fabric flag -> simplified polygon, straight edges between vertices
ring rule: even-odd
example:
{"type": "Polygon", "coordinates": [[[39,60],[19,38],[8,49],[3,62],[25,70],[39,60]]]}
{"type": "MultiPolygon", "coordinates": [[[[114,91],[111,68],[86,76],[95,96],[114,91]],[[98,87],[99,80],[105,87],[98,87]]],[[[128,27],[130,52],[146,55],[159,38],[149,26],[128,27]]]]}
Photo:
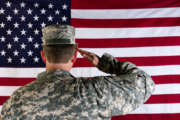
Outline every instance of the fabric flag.
{"type": "MultiPolygon", "coordinates": [[[[0,106],[2,106],[3,102],[10,96],[15,89],[28,83],[35,80],[37,74],[45,69],[39,53],[41,49],[41,28],[51,24],[71,24],[76,27],[76,40],[79,44],[79,47],[96,53],[100,56],[105,52],[112,54],[114,56],[121,61],[129,61],[134,63],[145,71],[151,75],[156,84],[156,89],[151,98],[144,104],[141,107],[127,115],[115,116],[111,119],[114,120],[168,120],[180,120],[180,36],[180,0],[175,0],[171,1],[167,0],[147,0],[149,1],[141,0],[74,0],[70,1],[66,0],[1,0],[0,3],[0,106]]],[[[78,59],[71,72],[75,76],[84,76],[88,77],[100,75],[106,75],[95,68],[78,54],[78,59]]]]}

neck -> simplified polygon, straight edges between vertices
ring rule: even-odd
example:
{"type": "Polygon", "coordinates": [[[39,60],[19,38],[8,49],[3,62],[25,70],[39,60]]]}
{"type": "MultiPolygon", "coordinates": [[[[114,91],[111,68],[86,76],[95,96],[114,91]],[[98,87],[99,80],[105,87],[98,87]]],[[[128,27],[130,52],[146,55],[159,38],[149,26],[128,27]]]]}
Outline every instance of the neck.
{"type": "Polygon", "coordinates": [[[54,64],[56,63],[46,63],[46,69],[47,71],[60,69],[63,70],[70,71],[72,67],[72,63],[68,62],[68,63],[63,64],[65,63],[60,63],[54,64]]]}

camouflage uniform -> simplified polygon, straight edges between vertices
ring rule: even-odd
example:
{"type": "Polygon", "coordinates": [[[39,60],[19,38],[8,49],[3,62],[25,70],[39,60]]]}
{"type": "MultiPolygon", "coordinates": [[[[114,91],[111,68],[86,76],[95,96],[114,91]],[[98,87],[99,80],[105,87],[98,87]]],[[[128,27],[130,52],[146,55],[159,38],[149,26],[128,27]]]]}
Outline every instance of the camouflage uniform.
{"type": "Polygon", "coordinates": [[[1,114],[1,120],[110,120],[112,116],[126,114],[132,111],[137,108],[142,104],[149,98],[152,93],[154,89],[154,83],[149,75],[148,75],[143,71],[138,68],[133,64],[128,62],[120,62],[110,55],[109,54],[105,54],[99,59],[100,61],[97,67],[101,70],[107,73],[111,73],[111,76],[102,76],[89,78],[85,77],[81,77],[77,78],[72,75],[67,71],[61,70],[46,71],[39,74],[36,80],[29,84],[16,90],[11,97],[6,102],[3,106],[1,114]]]}
{"type": "MultiPolygon", "coordinates": [[[[112,74],[109,76],[102,76],[89,78],[85,77],[76,78],[67,71],[61,70],[56,70],[46,71],[39,74],[36,80],[25,86],[20,88],[14,92],[10,98],[4,104],[2,108],[1,115],[1,120],[109,120],[112,116],[126,114],[132,111],[138,107],[142,104],[149,98],[152,93],[154,89],[154,83],[149,75],[137,68],[134,64],[127,62],[120,62],[112,56],[108,54],[104,54],[99,60],[97,67],[99,70],[112,74]]],[[[76,44],[74,39],[75,31],[73,27],[66,25],[53,25],[47,27],[43,29],[43,45],[73,44],[76,44]]]]}

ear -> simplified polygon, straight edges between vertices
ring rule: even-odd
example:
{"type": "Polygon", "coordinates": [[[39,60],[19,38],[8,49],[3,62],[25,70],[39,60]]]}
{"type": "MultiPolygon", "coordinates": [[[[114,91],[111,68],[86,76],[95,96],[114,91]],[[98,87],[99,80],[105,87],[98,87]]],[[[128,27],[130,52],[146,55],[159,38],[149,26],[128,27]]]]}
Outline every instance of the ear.
{"type": "Polygon", "coordinates": [[[41,57],[44,63],[46,63],[46,59],[44,53],[44,51],[42,49],[41,51],[40,54],[41,52],[41,57]]]}
{"type": "Polygon", "coordinates": [[[73,57],[71,61],[73,64],[76,62],[77,56],[77,48],[74,53],[73,57]]]}

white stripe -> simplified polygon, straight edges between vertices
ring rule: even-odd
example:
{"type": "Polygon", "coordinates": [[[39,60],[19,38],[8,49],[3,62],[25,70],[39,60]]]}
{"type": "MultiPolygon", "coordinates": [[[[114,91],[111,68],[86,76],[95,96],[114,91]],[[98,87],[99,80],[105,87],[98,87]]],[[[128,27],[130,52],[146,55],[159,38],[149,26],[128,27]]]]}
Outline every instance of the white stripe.
{"type": "MultiPolygon", "coordinates": [[[[45,68],[0,68],[0,76],[2,77],[19,78],[36,78],[37,74],[45,70],[45,68]]],[[[138,68],[140,68],[147,72],[149,74],[153,76],[162,75],[179,75],[180,73],[180,65],[168,65],[166,66],[142,66],[138,68]]],[[[73,68],[71,71],[72,74],[77,77],[90,77],[104,75],[108,75],[98,70],[97,68],[93,67],[82,67],[80,68],[73,68]]]]}
{"type": "Polygon", "coordinates": [[[72,9],[71,12],[71,16],[72,18],[89,19],[130,19],[147,18],[159,18],[176,17],[180,17],[180,7],[175,7],[173,8],[161,8],[137,9],[112,9],[104,10],[80,9],[72,9]]]}
{"type": "Polygon", "coordinates": [[[151,37],[155,37],[172,36],[180,36],[180,26],[174,26],[172,27],[156,27],[134,28],[76,28],[76,38],[81,39],[87,38],[89,39],[106,38],[104,39],[111,38],[138,38],[151,37]]]}
{"type": "MultiPolygon", "coordinates": [[[[154,92],[153,91],[153,95],[157,95],[168,94],[180,94],[180,84],[160,84],[156,85],[156,88],[154,92]]],[[[11,96],[11,95],[14,91],[20,87],[21,86],[0,86],[0,96],[11,96]]]]}
{"type": "Polygon", "coordinates": [[[180,113],[180,103],[176,103],[172,104],[144,104],[142,105],[137,109],[131,113],[129,114],[148,114],[163,113],[180,113]]]}
{"type": "MultiPolygon", "coordinates": [[[[95,53],[100,56],[102,56],[102,54],[107,53],[111,54],[112,56],[119,57],[140,57],[157,56],[173,56],[180,55],[180,46],[159,46],[157,47],[140,47],[124,48],[85,48],[83,49],[94,53],[95,53]]],[[[78,53],[78,57],[81,58],[83,58],[79,55],[78,53]]]]}
{"type": "MultiPolygon", "coordinates": [[[[142,105],[134,111],[128,114],[150,114],[161,113],[165,113],[163,114],[168,113],[180,113],[180,104],[176,103],[178,104],[144,104],[142,105]]],[[[1,105],[0,108],[0,112],[2,108],[2,107],[1,105]]]]}

